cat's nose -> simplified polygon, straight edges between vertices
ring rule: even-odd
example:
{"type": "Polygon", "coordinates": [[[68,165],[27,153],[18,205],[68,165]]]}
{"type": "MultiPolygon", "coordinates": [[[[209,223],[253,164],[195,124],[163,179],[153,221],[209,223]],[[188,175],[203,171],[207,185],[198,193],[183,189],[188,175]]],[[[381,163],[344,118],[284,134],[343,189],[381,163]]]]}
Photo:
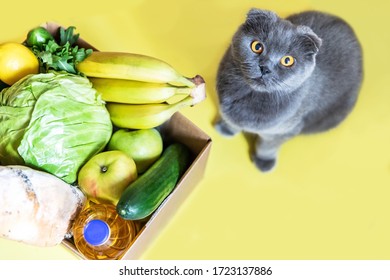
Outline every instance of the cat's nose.
{"type": "Polygon", "coordinates": [[[271,71],[267,66],[261,65],[259,67],[262,74],[263,75],[265,75],[271,73],[271,71]]]}

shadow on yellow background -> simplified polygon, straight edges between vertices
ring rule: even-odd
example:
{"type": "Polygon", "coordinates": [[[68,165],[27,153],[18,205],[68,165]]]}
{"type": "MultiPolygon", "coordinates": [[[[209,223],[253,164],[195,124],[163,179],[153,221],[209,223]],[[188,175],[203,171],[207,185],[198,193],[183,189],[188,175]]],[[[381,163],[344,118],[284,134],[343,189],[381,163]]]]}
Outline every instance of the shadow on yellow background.
{"type": "MultiPolygon", "coordinates": [[[[214,141],[205,177],[150,248],[145,251],[143,259],[390,259],[390,245],[389,201],[390,193],[390,69],[387,58],[390,40],[388,11],[390,7],[382,1],[348,1],[344,0],[316,1],[303,0],[287,1],[205,1],[181,1],[113,0],[100,5],[93,1],[68,0],[60,9],[50,1],[28,2],[16,18],[12,13],[21,9],[17,1],[6,2],[6,11],[0,18],[2,29],[0,41],[21,41],[29,29],[47,21],[53,21],[65,26],[74,25],[84,39],[99,49],[140,53],[155,56],[168,62],[186,76],[201,74],[207,82],[208,98],[202,103],[181,112],[210,136],[214,141]],[[261,174],[250,161],[248,143],[242,134],[228,140],[217,134],[213,127],[213,123],[218,114],[215,87],[215,77],[219,61],[238,25],[242,23],[248,10],[253,7],[275,10],[281,16],[309,9],[321,10],[341,16],[352,25],[363,46],[365,75],[360,97],[354,110],[344,123],[336,129],[322,134],[297,137],[283,146],[276,170],[269,174],[261,174]]],[[[75,259],[73,255],[61,246],[53,248],[37,248],[2,239],[0,243],[0,259],[75,259]]]]}

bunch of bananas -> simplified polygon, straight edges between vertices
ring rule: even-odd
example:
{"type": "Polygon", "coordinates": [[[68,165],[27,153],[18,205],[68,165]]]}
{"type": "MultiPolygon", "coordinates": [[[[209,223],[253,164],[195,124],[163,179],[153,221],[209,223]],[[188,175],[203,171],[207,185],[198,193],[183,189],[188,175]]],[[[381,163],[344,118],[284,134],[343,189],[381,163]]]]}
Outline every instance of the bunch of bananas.
{"type": "Polygon", "coordinates": [[[192,106],[202,101],[206,97],[205,88],[205,83],[202,77],[198,75],[190,80],[180,74],[171,66],[165,62],[153,57],[137,54],[117,52],[94,52],[81,62],[77,64],[77,70],[87,76],[92,83],[94,88],[101,94],[111,117],[111,121],[118,127],[136,129],[146,129],[155,127],[165,122],[176,112],[186,106],[192,106]]]}

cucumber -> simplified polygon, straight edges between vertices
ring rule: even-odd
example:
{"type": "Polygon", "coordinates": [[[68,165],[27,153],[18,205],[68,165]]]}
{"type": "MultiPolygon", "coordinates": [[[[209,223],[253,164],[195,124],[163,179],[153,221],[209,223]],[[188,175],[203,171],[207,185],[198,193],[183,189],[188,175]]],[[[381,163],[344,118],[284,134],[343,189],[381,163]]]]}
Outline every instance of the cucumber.
{"type": "Polygon", "coordinates": [[[191,154],[188,148],[184,145],[180,143],[173,143],[166,147],[158,160],[144,173],[135,181],[128,186],[121,195],[116,207],[117,212],[119,216],[126,220],[137,220],[145,218],[155,211],[163,201],[172,191],[175,187],[178,181],[186,170],[191,160],[191,154]]]}

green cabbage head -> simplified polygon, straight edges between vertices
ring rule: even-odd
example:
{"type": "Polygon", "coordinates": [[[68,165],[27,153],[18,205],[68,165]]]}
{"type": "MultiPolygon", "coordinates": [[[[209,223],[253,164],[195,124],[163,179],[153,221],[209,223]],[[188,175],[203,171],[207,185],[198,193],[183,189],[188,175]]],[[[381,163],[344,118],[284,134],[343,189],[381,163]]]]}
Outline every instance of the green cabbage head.
{"type": "Polygon", "coordinates": [[[51,72],[43,74],[30,75],[22,79],[10,87],[2,90],[0,94],[0,165],[23,164],[41,170],[46,171],[62,179],[68,183],[75,183],[79,169],[89,158],[104,149],[112,134],[112,125],[110,117],[100,96],[87,78],[68,73],[51,72]]]}

